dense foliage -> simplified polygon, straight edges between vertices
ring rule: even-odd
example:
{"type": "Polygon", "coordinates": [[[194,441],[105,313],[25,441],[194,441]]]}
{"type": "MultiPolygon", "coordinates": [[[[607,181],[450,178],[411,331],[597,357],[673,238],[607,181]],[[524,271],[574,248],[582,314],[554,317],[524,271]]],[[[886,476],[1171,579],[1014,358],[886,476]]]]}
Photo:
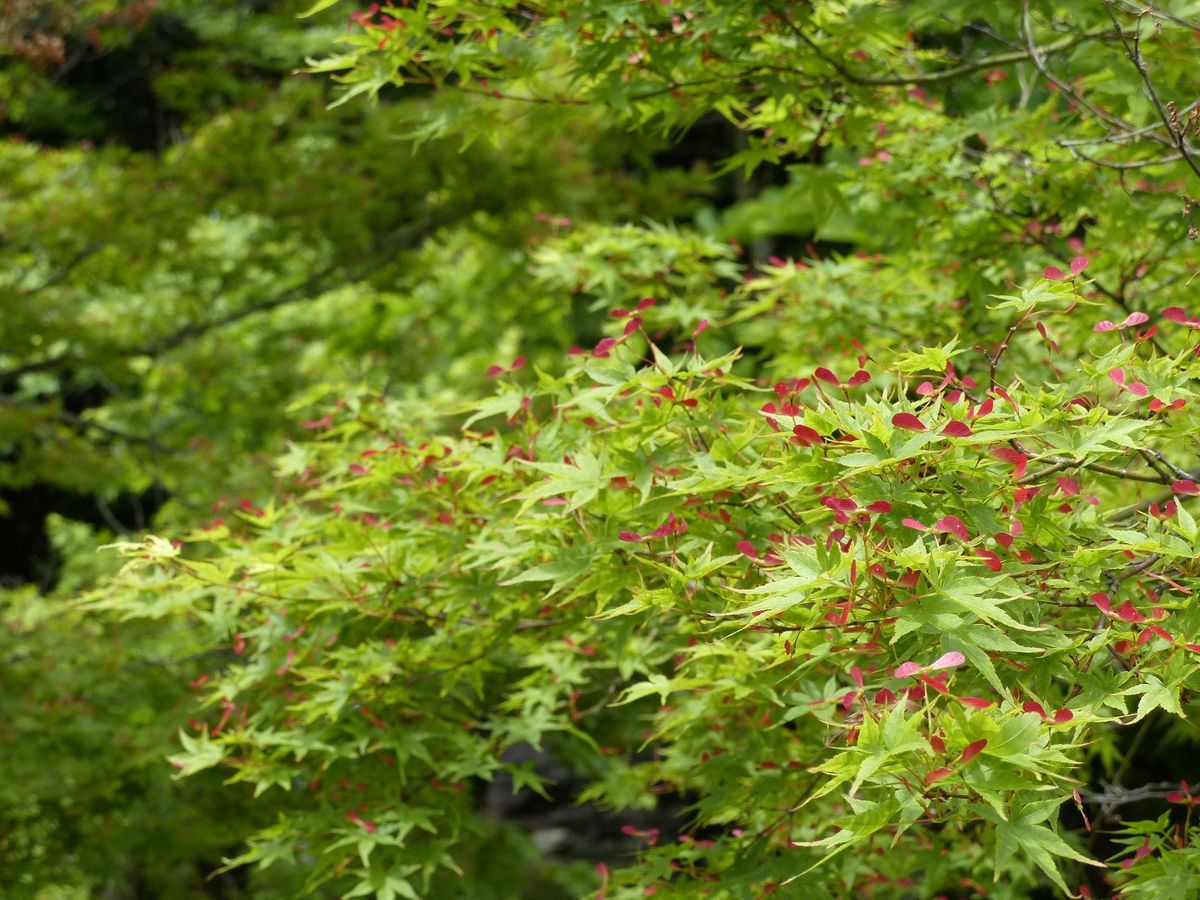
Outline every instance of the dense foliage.
{"type": "Polygon", "coordinates": [[[55,71],[117,4],[50,22],[35,3],[0,81],[17,139],[5,144],[2,489],[15,513],[22,498],[66,497],[99,510],[127,563],[84,555],[104,534],[54,517],[44,524],[43,585],[8,592],[9,713],[1,735],[18,763],[0,862],[23,887],[195,892],[209,870],[250,896],[715,896],[1187,896],[1200,878],[1200,827],[1192,821],[1200,614],[1195,607],[1198,340],[1192,191],[1199,174],[1195,4],[546,0],[541,3],[399,2],[391,6],[179,3],[125,9],[113,46],[186,30],[149,85],[168,126],[150,143],[66,109],[96,110],[55,71]],[[594,847],[564,851],[563,828],[517,827],[502,798],[513,792],[581,803],[598,824],[594,847]],[[160,859],[134,840],[149,819],[178,828],[160,859]],[[92,852],[114,828],[120,853],[92,852]]]}

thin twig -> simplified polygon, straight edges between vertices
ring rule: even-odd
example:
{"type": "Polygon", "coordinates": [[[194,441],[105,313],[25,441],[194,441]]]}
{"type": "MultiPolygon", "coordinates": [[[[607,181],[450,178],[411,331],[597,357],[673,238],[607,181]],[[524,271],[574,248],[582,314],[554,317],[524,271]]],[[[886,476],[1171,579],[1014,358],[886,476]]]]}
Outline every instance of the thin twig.
{"type": "MultiPolygon", "coordinates": [[[[843,78],[853,84],[863,86],[914,86],[948,81],[983,70],[1026,61],[1032,59],[1030,50],[1026,49],[996,54],[934,72],[882,77],[875,77],[858,75],[827,54],[818,44],[786,16],[779,14],[790,32],[811,49],[843,78]]],[[[1111,29],[1105,28],[1068,36],[1039,48],[1042,55],[1061,53],[1085,42],[1111,34],[1111,29]]]]}
{"type": "MultiPolygon", "coordinates": [[[[378,242],[366,259],[356,267],[346,270],[340,265],[331,265],[302,282],[271,297],[245,306],[215,319],[187,324],[170,333],[137,346],[120,348],[115,351],[116,358],[155,357],[208,333],[238,322],[246,318],[291,304],[312,299],[340,284],[348,283],[368,276],[394,261],[397,247],[411,247],[437,229],[440,223],[432,219],[418,224],[405,226],[396,230],[387,238],[378,242]]],[[[67,353],[20,365],[0,373],[0,382],[8,381],[29,373],[58,370],[88,363],[88,357],[67,353]]]]}
{"type": "Polygon", "coordinates": [[[1149,10],[1144,10],[1138,13],[1132,43],[1126,38],[1112,9],[1112,0],[1104,0],[1111,19],[1116,27],[1127,56],[1137,70],[1145,87],[1147,95],[1166,128],[1183,159],[1196,176],[1200,178],[1200,166],[1192,156],[1183,127],[1177,128],[1161,101],[1150,77],[1149,72],[1140,48],[1141,32],[1141,19],[1149,10]]]}

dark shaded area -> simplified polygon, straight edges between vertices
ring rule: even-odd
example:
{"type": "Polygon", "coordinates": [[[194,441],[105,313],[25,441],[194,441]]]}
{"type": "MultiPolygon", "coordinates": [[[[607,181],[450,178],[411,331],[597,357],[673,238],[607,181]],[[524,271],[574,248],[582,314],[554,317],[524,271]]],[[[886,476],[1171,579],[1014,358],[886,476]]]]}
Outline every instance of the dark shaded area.
{"type": "Polygon", "coordinates": [[[82,35],[67,35],[68,61],[33,100],[23,122],[0,121],[0,135],[22,134],[26,138],[54,148],[85,139],[99,143],[118,142],[138,151],[161,151],[169,142],[170,132],[184,121],[181,114],[166,107],[154,92],[153,79],[180,53],[200,47],[200,40],[184,21],[169,15],[155,14],[133,36],[128,44],[108,50],[97,50],[88,45],[82,35]],[[51,100],[50,88],[60,96],[51,100]]]}
{"type": "Polygon", "coordinates": [[[591,804],[578,804],[578,797],[591,783],[591,779],[580,775],[549,753],[521,744],[504,754],[504,762],[521,765],[532,763],[534,771],[548,782],[546,799],[525,786],[514,794],[512,776],[502,771],[484,787],[482,808],[492,818],[512,822],[529,832],[534,842],[545,855],[562,858],[603,859],[618,863],[631,860],[647,843],[647,838],[629,832],[657,833],[657,843],[675,844],[686,823],[687,799],[674,795],[663,796],[654,810],[636,809],[607,812],[591,804]]]}
{"type": "MultiPolygon", "coordinates": [[[[36,584],[43,593],[55,587],[62,564],[51,543],[47,527],[47,516],[54,514],[120,534],[146,529],[154,515],[167,499],[167,493],[159,484],[140,493],[122,492],[111,498],[69,490],[55,484],[35,482],[27,485],[0,487],[0,502],[9,512],[0,522],[0,585],[36,584]]],[[[60,399],[62,410],[71,417],[102,405],[113,395],[110,389],[96,382],[76,383],[68,374],[60,399]]],[[[0,383],[0,397],[10,396],[18,390],[15,382],[0,383]]],[[[10,453],[7,462],[17,458],[10,453]]]]}
{"type": "Polygon", "coordinates": [[[9,516],[0,519],[0,584],[13,585],[32,582],[45,592],[54,586],[60,573],[61,563],[52,547],[47,529],[47,516],[53,514],[120,533],[144,530],[166,499],[165,492],[157,486],[139,494],[121,493],[109,502],[98,496],[73,492],[54,485],[35,484],[27,487],[0,489],[0,501],[9,508],[9,516]]]}
{"type": "MultiPolygon", "coordinates": [[[[1069,802],[1060,809],[1063,829],[1088,834],[1085,852],[1095,858],[1108,859],[1118,854],[1130,856],[1129,848],[1116,840],[1122,821],[1155,820],[1168,808],[1172,825],[1182,829],[1188,818],[1187,804],[1165,804],[1166,793],[1180,789],[1182,781],[1195,786],[1200,780],[1200,757],[1197,753],[1194,729],[1159,708],[1151,713],[1139,725],[1117,729],[1119,767],[1116,772],[1106,772],[1099,758],[1093,758],[1082,810],[1089,818],[1086,823],[1078,808],[1069,802]]],[[[1081,877],[1097,897],[1109,896],[1112,890],[1104,870],[1082,866],[1081,877]]]]}

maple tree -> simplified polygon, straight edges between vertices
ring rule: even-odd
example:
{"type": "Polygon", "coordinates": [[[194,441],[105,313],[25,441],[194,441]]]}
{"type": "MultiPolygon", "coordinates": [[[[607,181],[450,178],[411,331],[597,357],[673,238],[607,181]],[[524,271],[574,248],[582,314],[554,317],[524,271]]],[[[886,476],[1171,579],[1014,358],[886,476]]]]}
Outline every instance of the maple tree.
{"type": "MultiPolygon", "coordinates": [[[[83,595],[89,618],[189,623],[181,646],[214,663],[191,673],[199,702],[170,759],[185,781],[221,771],[279,818],[255,831],[225,866],[292,867],[312,892],[387,897],[499,895],[493,861],[505,852],[536,860],[534,842],[481,809],[489,783],[547,795],[556,785],[517,748],[544,748],[586,783],[574,799],[625,820],[626,855],[550,871],[563,893],[620,896],[875,896],[1186,895],[1200,874],[1189,770],[1200,648],[1193,497],[1200,493],[1194,432],[1200,306],[1191,298],[1198,119],[1193,70],[1197,27],[1186,4],[785,2],[404,2],[361,9],[325,0],[307,10],[311,21],[346,25],[328,53],[309,59],[309,76],[334,75],[339,113],[407,91],[417,98],[393,126],[432,160],[449,143],[480,147],[623,129],[648,153],[707,126],[724,137],[716,172],[754,189],[720,206],[680,203],[654,223],[609,200],[538,210],[501,281],[455,282],[463,243],[433,244],[414,292],[449,323],[470,325],[468,366],[441,355],[397,381],[384,359],[349,378],[313,378],[297,387],[271,433],[292,435],[265,480],[203,517],[178,514],[156,535],[117,543],[126,566],[83,595]],[[671,836],[638,815],[675,801],[686,808],[671,836]],[[1152,739],[1181,753],[1154,758],[1152,739]]],[[[34,351],[26,369],[66,358],[34,351]]]]}

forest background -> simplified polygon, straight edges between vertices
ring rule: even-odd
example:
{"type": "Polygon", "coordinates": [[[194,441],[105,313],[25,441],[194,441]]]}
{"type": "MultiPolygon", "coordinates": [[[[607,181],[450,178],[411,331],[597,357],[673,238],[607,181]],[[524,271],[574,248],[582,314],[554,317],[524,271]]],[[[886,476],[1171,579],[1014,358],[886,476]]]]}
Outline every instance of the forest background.
{"type": "Polygon", "coordinates": [[[580,896],[1189,896],[1200,878],[1196,696],[1200,683],[1200,612],[1195,608],[1198,460],[1195,208],[1200,169],[1200,4],[1110,2],[587,0],[354,3],[277,0],[3,0],[0,4],[0,586],[0,892],[11,897],[580,896]]]}

